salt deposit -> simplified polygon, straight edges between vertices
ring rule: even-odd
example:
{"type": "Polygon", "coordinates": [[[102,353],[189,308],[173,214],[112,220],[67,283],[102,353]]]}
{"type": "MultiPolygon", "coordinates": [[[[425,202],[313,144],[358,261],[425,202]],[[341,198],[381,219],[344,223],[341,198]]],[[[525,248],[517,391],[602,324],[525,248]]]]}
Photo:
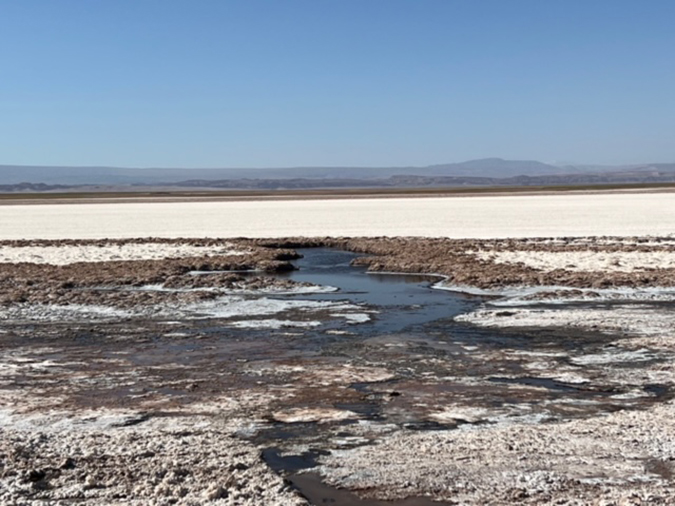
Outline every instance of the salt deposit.
{"type": "MultiPolygon", "coordinates": [[[[293,311],[298,311],[315,316],[331,310],[329,317],[343,319],[349,323],[363,323],[371,318],[362,312],[363,306],[336,301],[282,300],[265,297],[247,298],[236,296],[222,296],[212,300],[185,305],[168,303],[147,308],[139,307],[134,309],[124,310],[103,306],[80,304],[59,305],[53,304],[19,304],[7,307],[0,306],[0,321],[59,321],[64,322],[87,321],[109,321],[123,318],[144,317],[163,318],[171,316],[179,316],[186,319],[203,318],[240,318],[270,316],[293,311]]],[[[232,322],[232,326],[243,328],[313,327],[321,324],[316,321],[305,321],[270,319],[232,322]]]]}
{"type": "Polygon", "coordinates": [[[158,243],[154,242],[142,243],[119,243],[109,242],[104,245],[4,246],[0,247],[0,263],[13,263],[24,262],[55,265],[65,265],[80,262],[126,261],[133,260],[158,260],[170,258],[182,258],[209,255],[242,255],[243,252],[232,249],[231,245],[216,246],[158,243]]]}
{"type": "Polygon", "coordinates": [[[301,423],[314,422],[323,423],[331,421],[338,421],[350,419],[356,419],[360,417],[355,413],[347,410],[342,410],[330,408],[296,408],[289,410],[276,412],[272,414],[273,419],[285,423],[301,423]]]}
{"type": "Polygon", "coordinates": [[[619,307],[593,308],[524,309],[520,308],[515,310],[505,311],[501,309],[484,309],[455,317],[455,321],[468,322],[479,326],[504,328],[511,327],[572,327],[616,333],[626,333],[634,335],[657,336],[670,336],[675,325],[675,315],[668,311],[655,311],[651,306],[633,305],[619,307]]]}
{"type": "Polygon", "coordinates": [[[339,317],[344,318],[347,322],[354,323],[364,323],[370,321],[371,318],[370,315],[363,313],[331,313],[331,317],[339,317]]]}
{"type": "Polygon", "coordinates": [[[0,321],[64,321],[69,322],[87,320],[95,320],[100,321],[117,320],[123,318],[129,318],[133,316],[132,312],[105,306],[73,304],[65,306],[63,305],[39,305],[22,304],[9,307],[0,307],[0,321]]]}
{"type": "Polygon", "coordinates": [[[292,310],[308,311],[331,310],[359,310],[360,306],[345,303],[326,301],[296,300],[282,300],[263,297],[250,299],[234,296],[226,296],[211,301],[203,302],[188,306],[184,310],[189,315],[207,315],[214,318],[225,318],[253,316],[263,316],[276,314],[292,310]]]}
{"type": "MultiPolygon", "coordinates": [[[[330,484],[359,490],[367,496],[376,495],[380,499],[397,499],[434,491],[434,498],[457,504],[569,504],[671,504],[675,494],[669,482],[673,455],[673,404],[667,404],[648,411],[620,411],[606,416],[555,424],[517,423],[492,427],[488,430],[474,429],[436,432],[402,431],[378,440],[376,444],[347,450],[336,450],[323,457],[322,475],[330,484]]],[[[370,435],[364,426],[364,434],[370,435]]]]}
{"type": "Polygon", "coordinates": [[[632,288],[628,287],[603,289],[580,289],[557,285],[551,286],[521,286],[488,290],[465,286],[440,283],[433,285],[434,289],[458,292],[474,295],[496,297],[500,298],[491,301],[489,305],[507,307],[537,305],[543,302],[558,305],[581,302],[608,302],[612,301],[641,302],[675,301],[675,289],[670,287],[632,288]]]}
{"type": "MultiPolygon", "coordinates": [[[[0,414],[0,423],[3,427],[3,450],[10,457],[3,462],[3,472],[0,478],[0,504],[69,504],[74,502],[89,505],[156,505],[173,504],[187,506],[198,504],[231,505],[307,505],[306,501],[290,488],[259,459],[257,448],[229,436],[232,430],[212,418],[193,416],[189,418],[180,417],[148,418],[145,414],[103,410],[74,413],[51,413],[47,415],[16,416],[3,410],[0,414]]],[[[220,405],[221,413],[229,407],[220,405]]]]}
{"type": "Polygon", "coordinates": [[[558,269],[564,269],[577,272],[586,271],[633,272],[647,269],[666,268],[675,268],[675,251],[661,251],[657,250],[648,252],[636,251],[604,252],[600,251],[483,251],[475,253],[482,260],[490,260],[497,263],[504,264],[522,263],[537,270],[548,271],[558,269]]]}
{"type": "Polygon", "coordinates": [[[286,327],[307,328],[315,327],[321,325],[321,322],[317,321],[296,321],[290,320],[268,319],[264,319],[262,320],[252,320],[238,321],[230,323],[231,327],[240,328],[265,329],[278,329],[286,327]]]}
{"type": "Polygon", "coordinates": [[[675,228],[675,193],[635,194],[505,196],[424,198],[353,199],[282,201],[149,203],[34,205],[0,205],[0,239],[61,238],[202,237],[379,236],[405,236],[466,238],[529,237],[615,235],[613,236],[671,234],[675,228]]]}

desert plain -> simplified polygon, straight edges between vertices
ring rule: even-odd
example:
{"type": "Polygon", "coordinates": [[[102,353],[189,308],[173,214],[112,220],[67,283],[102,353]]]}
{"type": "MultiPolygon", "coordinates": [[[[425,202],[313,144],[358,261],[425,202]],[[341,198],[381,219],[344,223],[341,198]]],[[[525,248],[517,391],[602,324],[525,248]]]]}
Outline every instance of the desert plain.
{"type": "Polygon", "coordinates": [[[285,505],[302,504],[421,505],[446,504],[672,504],[675,500],[675,335],[675,195],[671,193],[627,194],[124,204],[0,205],[0,502],[7,504],[218,504],[285,505]]]}

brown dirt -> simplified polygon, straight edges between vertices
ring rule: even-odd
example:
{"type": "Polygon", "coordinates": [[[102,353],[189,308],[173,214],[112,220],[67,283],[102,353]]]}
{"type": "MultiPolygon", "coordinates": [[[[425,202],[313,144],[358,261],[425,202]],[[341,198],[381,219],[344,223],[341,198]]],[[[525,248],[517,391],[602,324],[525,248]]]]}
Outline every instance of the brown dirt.
{"type": "MultiPolygon", "coordinates": [[[[195,288],[256,289],[266,286],[284,285],[268,277],[244,277],[234,274],[213,275],[208,277],[208,281],[197,276],[188,275],[189,271],[261,271],[272,273],[293,269],[289,261],[297,256],[292,250],[263,248],[242,241],[242,249],[247,253],[240,255],[207,256],[157,260],[82,262],[60,266],[31,263],[0,263],[0,305],[6,306],[18,303],[87,304],[97,304],[108,303],[117,307],[138,304],[152,304],[162,300],[180,299],[187,302],[212,298],[214,293],[205,292],[189,293],[148,293],[100,291],[107,288],[129,288],[158,284],[170,288],[195,288]]],[[[110,240],[76,241],[67,240],[7,241],[0,242],[0,247],[84,245],[103,246],[113,244],[148,243],[201,245],[208,246],[221,244],[225,241],[179,239],[175,240],[139,239],[135,240],[110,240]]],[[[228,239],[227,244],[234,243],[228,239]]]]}

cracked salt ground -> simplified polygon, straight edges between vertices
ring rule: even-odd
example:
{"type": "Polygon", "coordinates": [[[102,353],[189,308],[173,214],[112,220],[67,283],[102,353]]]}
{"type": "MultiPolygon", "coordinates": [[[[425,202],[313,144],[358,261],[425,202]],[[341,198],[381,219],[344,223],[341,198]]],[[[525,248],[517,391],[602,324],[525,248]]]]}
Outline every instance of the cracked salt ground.
{"type": "Polygon", "coordinates": [[[65,322],[4,322],[0,376],[3,439],[0,501],[36,504],[58,500],[91,504],[262,504],[302,504],[304,500],[269,471],[270,467],[286,478],[313,504],[424,505],[462,502],[468,504],[543,503],[547,497],[580,498],[610,483],[619,492],[651,483],[653,493],[668,494],[667,477],[675,444],[670,440],[673,349],[631,345],[636,337],[574,329],[548,328],[479,328],[452,318],[478,308],[484,299],[430,289],[431,277],[370,275],[349,266],[352,254],[316,248],[306,251],[291,279],[338,287],[339,292],[265,296],[275,310],[239,318],[203,310],[203,318],[184,318],[175,313],[65,322]],[[367,322],[346,321],[344,314],[371,316],[367,322]],[[313,302],[311,313],[294,303],[313,302]],[[659,426],[639,425],[653,416],[659,426]],[[76,468],[60,469],[69,457],[76,468]],[[255,329],[245,322],[269,322],[255,329]],[[289,332],[287,322],[303,322],[289,332]],[[103,456],[101,444],[112,444],[103,456]],[[268,467],[256,457],[259,449],[268,467]]]}

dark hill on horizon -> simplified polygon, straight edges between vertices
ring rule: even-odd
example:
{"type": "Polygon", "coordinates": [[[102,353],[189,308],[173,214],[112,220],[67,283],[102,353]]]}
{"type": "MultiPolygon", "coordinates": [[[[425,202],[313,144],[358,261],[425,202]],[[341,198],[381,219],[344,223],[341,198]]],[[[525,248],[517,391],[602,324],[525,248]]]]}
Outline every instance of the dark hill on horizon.
{"type": "Polygon", "coordinates": [[[543,185],[675,182],[675,163],[642,164],[626,166],[557,166],[531,160],[522,161],[489,158],[464,162],[418,167],[310,167],[243,169],[185,169],[94,167],[0,166],[0,192],[38,192],[75,189],[87,186],[106,186],[112,190],[139,189],[147,187],[261,189],[299,188],[418,187],[451,186],[498,186],[509,185],[520,186],[543,185]]]}
{"type": "Polygon", "coordinates": [[[0,184],[36,183],[70,185],[83,185],[96,184],[107,185],[152,184],[175,183],[188,180],[205,180],[272,179],[384,179],[393,176],[410,176],[493,177],[536,176],[578,171],[569,168],[565,169],[535,161],[518,161],[489,158],[478,160],[421,167],[303,167],[246,169],[236,168],[210,169],[125,168],[113,167],[22,166],[0,165],[0,184]]]}

